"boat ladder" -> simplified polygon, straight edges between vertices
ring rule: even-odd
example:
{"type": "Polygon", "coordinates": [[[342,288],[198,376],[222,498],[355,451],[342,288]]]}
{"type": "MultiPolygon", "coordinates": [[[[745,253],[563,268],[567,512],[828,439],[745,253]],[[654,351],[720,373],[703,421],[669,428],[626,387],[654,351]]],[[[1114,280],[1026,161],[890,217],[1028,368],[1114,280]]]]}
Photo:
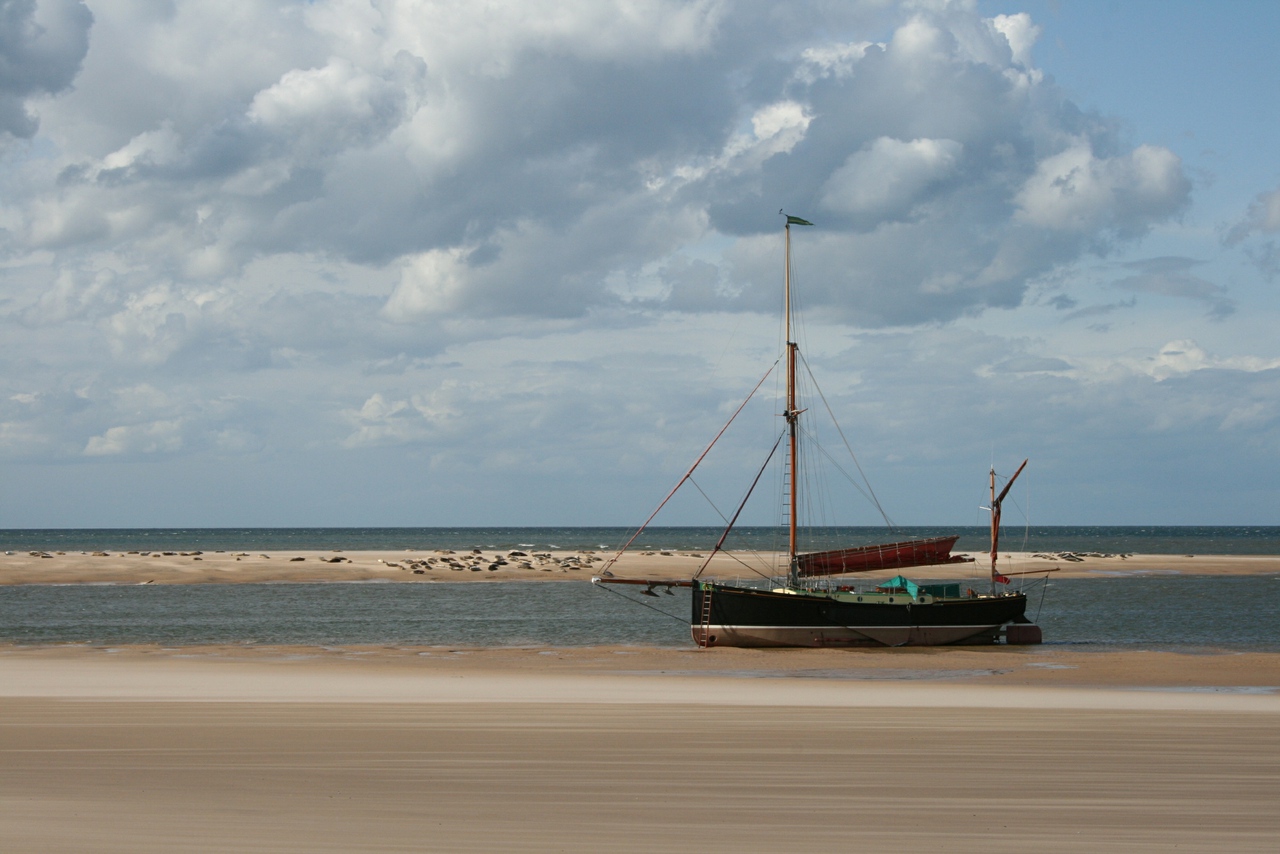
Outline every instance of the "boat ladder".
{"type": "Polygon", "coordinates": [[[701,616],[700,620],[701,632],[698,638],[698,645],[704,648],[710,646],[710,628],[712,612],[712,595],[713,585],[707,584],[701,587],[702,599],[701,616]]]}

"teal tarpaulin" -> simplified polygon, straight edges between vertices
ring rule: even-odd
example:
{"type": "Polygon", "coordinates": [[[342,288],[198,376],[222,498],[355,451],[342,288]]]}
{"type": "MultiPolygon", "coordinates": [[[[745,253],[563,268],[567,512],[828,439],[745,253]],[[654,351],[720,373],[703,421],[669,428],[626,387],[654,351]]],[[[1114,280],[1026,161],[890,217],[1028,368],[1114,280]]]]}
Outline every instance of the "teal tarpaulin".
{"type": "Polygon", "coordinates": [[[912,598],[918,598],[920,594],[920,589],[918,585],[903,576],[898,575],[880,585],[881,587],[890,588],[904,588],[912,598]]]}

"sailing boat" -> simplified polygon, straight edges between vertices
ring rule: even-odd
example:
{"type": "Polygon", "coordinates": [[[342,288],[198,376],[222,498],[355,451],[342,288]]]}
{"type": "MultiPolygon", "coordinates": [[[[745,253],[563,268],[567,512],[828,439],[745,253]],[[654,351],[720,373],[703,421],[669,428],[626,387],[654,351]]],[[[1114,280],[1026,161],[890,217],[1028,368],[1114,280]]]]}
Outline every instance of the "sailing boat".
{"type": "Polygon", "coordinates": [[[597,584],[645,585],[649,595],[657,588],[688,587],[692,589],[691,635],[699,647],[836,647],[970,644],[997,643],[1003,631],[1014,642],[1039,642],[1039,632],[1007,632],[1005,626],[1027,624],[1025,594],[1000,589],[1010,581],[997,570],[1000,505],[1022,466],[997,497],[992,469],[992,539],[990,592],[962,591],[960,583],[918,584],[900,574],[864,589],[832,582],[833,577],[866,572],[971,562],[972,558],[951,553],[959,535],[811,552],[799,550],[799,493],[801,469],[797,464],[802,418],[806,411],[797,401],[797,368],[800,357],[792,326],[791,226],[811,226],[809,221],[786,214],[784,296],[786,396],[784,413],[786,428],[769,454],[770,460],[785,438],[785,472],[787,520],[786,574],[762,586],[701,579],[701,575],[724,544],[746,502],[745,498],[695,577],[687,581],[618,578],[607,572],[692,474],[746,405],[746,400],[667,497],[605,567],[606,572],[592,580],[597,584]]]}

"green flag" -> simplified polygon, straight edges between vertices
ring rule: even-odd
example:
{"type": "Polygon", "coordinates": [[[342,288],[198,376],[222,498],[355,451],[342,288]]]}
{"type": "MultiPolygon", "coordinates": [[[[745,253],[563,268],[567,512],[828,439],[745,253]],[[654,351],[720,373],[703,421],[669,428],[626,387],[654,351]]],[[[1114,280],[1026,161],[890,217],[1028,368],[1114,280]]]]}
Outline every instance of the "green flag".
{"type": "Polygon", "coordinates": [[[788,215],[786,215],[786,224],[791,225],[812,226],[813,223],[799,217],[788,215]]]}

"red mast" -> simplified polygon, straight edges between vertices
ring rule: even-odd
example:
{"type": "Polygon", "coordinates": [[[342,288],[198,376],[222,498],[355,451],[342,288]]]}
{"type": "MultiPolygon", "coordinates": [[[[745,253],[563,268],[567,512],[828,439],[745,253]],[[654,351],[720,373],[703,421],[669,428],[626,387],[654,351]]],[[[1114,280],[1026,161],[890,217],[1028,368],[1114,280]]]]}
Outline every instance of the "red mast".
{"type": "Polygon", "coordinates": [[[1025,459],[997,497],[995,490],[995,483],[996,473],[993,466],[990,471],[991,507],[991,575],[992,591],[994,595],[996,582],[1002,577],[997,570],[998,552],[998,543],[1001,514],[1001,504],[1015,481],[1029,461],[1025,459]]]}

